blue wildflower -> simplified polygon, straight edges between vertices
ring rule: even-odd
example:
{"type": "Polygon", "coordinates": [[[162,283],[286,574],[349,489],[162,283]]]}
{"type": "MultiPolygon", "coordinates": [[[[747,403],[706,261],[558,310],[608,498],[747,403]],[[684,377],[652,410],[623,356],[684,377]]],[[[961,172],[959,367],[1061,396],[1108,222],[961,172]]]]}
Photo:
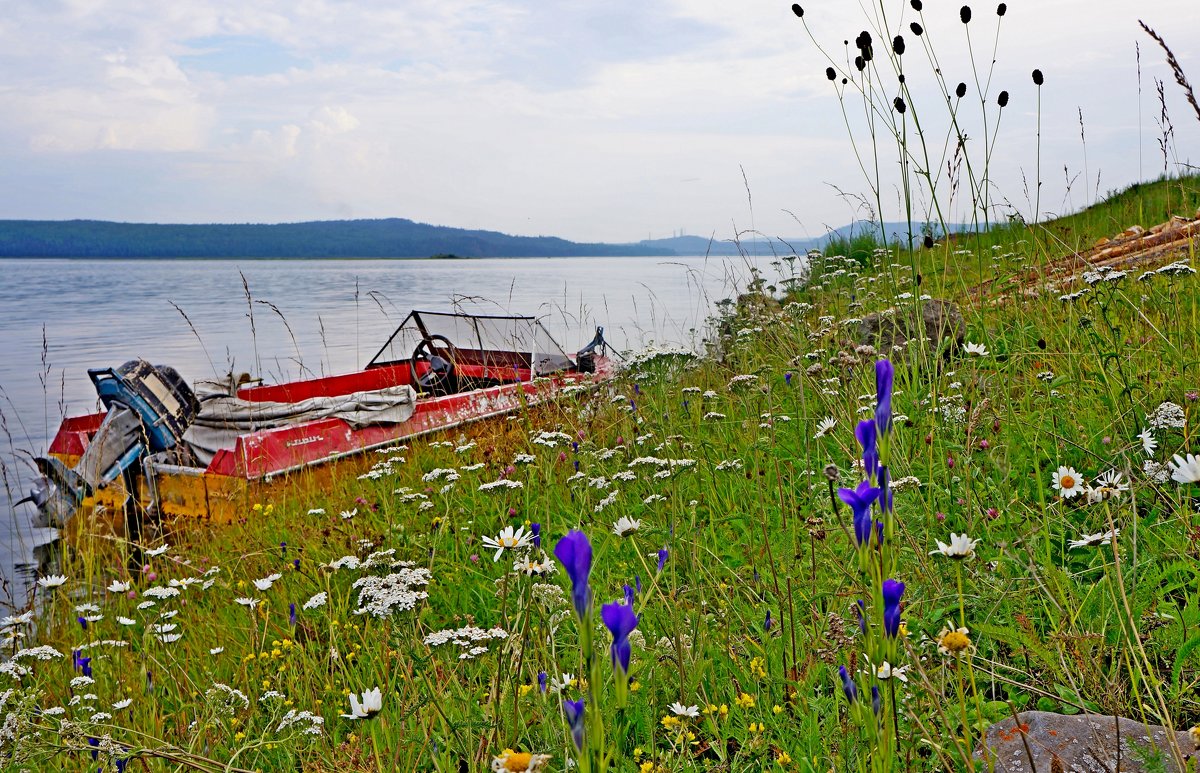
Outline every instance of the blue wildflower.
{"type": "Polygon", "coordinates": [[[858,699],[858,690],[856,684],[850,676],[845,666],[839,666],[839,673],[842,683],[843,690],[848,702],[854,704],[858,699]]]}
{"type": "Polygon", "coordinates": [[[610,650],[611,658],[614,668],[619,667],[621,676],[628,674],[632,648],[628,637],[638,624],[638,618],[629,605],[618,603],[611,603],[603,606],[601,610],[602,621],[612,634],[613,640],[610,650]]]}
{"type": "Polygon", "coordinates": [[[661,574],[669,555],[669,550],[665,546],[658,551],[658,560],[657,569],[661,574]]]}
{"type": "Polygon", "coordinates": [[[535,549],[540,549],[542,540],[541,535],[542,528],[540,523],[532,523],[530,529],[532,536],[532,543],[535,549]]]}
{"type": "Polygon", "coordinates": [[[876,421],[872,419],[860,421],[855,430],[855,435],[863,450],[863,457],[864,467],[869,479],[873,478],[879,466],[879,454],[877,448],[877,436],[876,421]]]}
{"type": "Polygon", "coordinates": [[[572,530],[555,544],[554,552],[572,582],[572,598],[576,612],[581,620],[587,616],[591,600],[590,588],[588,584],[592,560],[592,547],[587,537],[582,531],[572,530]]]}
{"type": "Polygon", "coordinates": [[[875,414],[876,425],[881,433],[890,433],[892,429],[892,397],[894,381],[894,368],[888,359],[882,359],[875,362],[877,397],[877,404],[875,414]]]}
{"type": "Polygon", "coordinates": [[[562,704],[563,711],[568,723],[574,744],[578,752],[583,748],[585,701],[581,698],[577,701],[564,700],[562,704]]]}
{"type": "Polygon", "coordinates": [[[856,489],[844,488],[839,488],[838,493],[839,498],[852,509],[855,538],[858,546],[864,546],[869,542],[872,522],[870,513],[872,505],[879,496],[880,489],[871,486],[869,481],[863,481],[856,489]]]}
{"type": "Polygon", "coordinates": [[[538,676],[539,691],[542,693],[546,693],[548,686],[548,674],[544,671],[539,671],[538,676]]]}
{"type": "Polygon", "coordinates": [[[904,583],[894,579],[886,579],[882,585],[882,593],[884,605],[883,621],[886,635],[890,638],[895,638],[898,634],[901,620],[900,607],[900,601],[905,589],[904,583]]]}

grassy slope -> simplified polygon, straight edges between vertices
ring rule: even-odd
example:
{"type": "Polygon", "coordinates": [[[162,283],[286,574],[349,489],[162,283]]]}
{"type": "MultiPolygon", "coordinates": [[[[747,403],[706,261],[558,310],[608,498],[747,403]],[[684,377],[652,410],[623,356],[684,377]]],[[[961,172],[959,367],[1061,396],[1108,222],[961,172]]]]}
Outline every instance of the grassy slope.
{"type": "MultiPolygon", "coordinates": [[[[598,605],[620,597],[625,583],[642,585],[630,705],[617,709],[604,632],[598,634],[597,703],[618,770],[853,770],[868,746],[849,722],[835,667],[862,667],[852,606],[866,591],[856,569],[844,507],[833,512],[822,468],[835,463],[845,486],[855,484],[853,424],[873,407],[872,355],[853,352],[855,318],[907,304],[920,292],[953,298],[977,280],[1030,266],[1137,222],[1144,225],[1196,209],[1196,180],[1157,183],[1042,228],[989,235],[1002,249],[960,243],[918,255],[922,287],[915,289],[908,257],[879,259],[877,271],[834,258],[820,261],[810,286],[779,303],[746,304],[724,323],[716,357],[687,364],[662,355],[591,398],[488,425],[475,440],[413,446],[376,477],[347,476],[326,492],[270,503],[235,530],[182,529],[167,537],[174,547],[133,580],[138,590],[221,566],[207,591],[195,585],[147,610],[103,587],[124,574],[122,549],[101,534],[79,536],[66,590],[53,591],[40,640],[64,652],[93,639],[122,639],[131,645],[94,648],[92,700],[66,709],[83,730],[59,733],[58,717],[31,718],[22,731],[32,767],[84,769],[86,736],[109,734],[133,749],[165,742],[222,763],[263,770],[478,769],[506,747],[552,753],[555,771],[572,752],[556,696],[540,694],[536,674],[583,673],[570,607],[479,544],[506,524],[541,523],[548,548],[571,527],[584,528],[597,550],[591,585],[598,605]],[[428,600],[385,621],[356,615],[355,578],[389,571],[321,568],[346,553],[364,557],[379,548],[432,570],[428,600]],[[521,647],[492,644],[489,654],[461,661],[453,644],[427,648],[425,633],[469,624],[502,626],[521,647]],[[346,720],[347,693],[383,687],[384,711],[370,723],[346,720]],[[292,708],[314,711],[326,720],[320,737],[277,728],[292,708]],[[523,488],[480,492],[478,484],[497,479],[521,452],[537,456],[509,473],[523,488]],[[169,607],[182,639],[163,643],[149,627],[169,607]],[[85,724],[91,702],[105,707],[125,695],[134,703],[93,725],[85,724]],[[74,606],[88,598],[106,615],[81,632],[74,606]],[[288,608],[323,590],[330,602],[289,622],[288,608]],[[679,731],[668,705],[675,700],[702,710],[679,731]],[[641,529],[624,539],[610,532],[620,515],[641,519],[641,529]],[[215,681],[244,692],[248,707],[209,691],[215,681]],[[531,442],[544,429],[568,436],[551,446],[531,442]],[[276,571],[283,577],[264,592],[251,583],[276,571]],[[694,464],[634,463],[638,457],[694,460],[694,464]],[[838,421],[826,437],[813,437],[824,416],[838,421]],[[233,602],[240,595],[264,600],[254,611],[233,602]],[[453,486],[432,471],[459,467],[453,486]],[[659,574],[656,552],[665,545],[671,553],[659,574]]],[[[1185,407],[1187,426],[1157,432],[1157,462],[1194,448],[1197,279],[1161,276],[1141,283],[1131,276],[1067,304],[1052,295],[966,309],[969,340],[987,344],[991,354],[931,367],[931,352],[898,351],[894,475],[920,481],[896,493],[900,578],[907,582],[900,728],[902,768],[935,771],[965,766],[954,741],[1021,707],[1112,712],[1188,727],[1200,719],[1193,686],[1200,675],[1200,563],[1192,489],[1148,479],[1138,433],[1163,399],[1185,407]],[[1057,499],[1048,482],[1058,465],[1072,465],[1090,481],[1108,469],[1122,470],[1133,491],[1095,506],[1057,499]],[[947,622],[966,620],[974,647],[961,670],[931,642],[947,622]],[[975,558],[960,564],[929,553],[953,531],[980,539],[975,558]],[[1070,549],[1069,541],[1110,528],[1122,529],[1117,546],[1070,549]]],[[[42,708],[70,702],[70,656],[33,665],[19,686],[42,708]]],[[[547,582],[570,590],[561,570],[547,582]]]]}

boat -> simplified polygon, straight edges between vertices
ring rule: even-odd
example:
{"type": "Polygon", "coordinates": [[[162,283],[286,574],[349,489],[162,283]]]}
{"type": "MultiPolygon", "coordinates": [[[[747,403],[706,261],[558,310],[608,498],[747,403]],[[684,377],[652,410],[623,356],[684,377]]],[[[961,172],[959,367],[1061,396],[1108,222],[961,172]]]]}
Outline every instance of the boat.
{"type": "Polygon", "coordinates": [[[589,388],[613,375],[614,365],[602,328],[573,357],[566,354],[534,316],[493,316],[412,310],[360,372],[272,384],[255,383],[247,373],[189,385],[175,369],[135,359],[117,368],[90,369],[88,374],[106,411],[64,418],[45,456],[35,459],[41,475],[27,499],[37,505],[41,523],[61,527],[79,512],[125,513],[126,530],[138,533],[144,519],[198,518],[215,523],[232,523],[299,474],[320,474],[336,461],[395,446],[410,439],[508,413],[589,388]]]}

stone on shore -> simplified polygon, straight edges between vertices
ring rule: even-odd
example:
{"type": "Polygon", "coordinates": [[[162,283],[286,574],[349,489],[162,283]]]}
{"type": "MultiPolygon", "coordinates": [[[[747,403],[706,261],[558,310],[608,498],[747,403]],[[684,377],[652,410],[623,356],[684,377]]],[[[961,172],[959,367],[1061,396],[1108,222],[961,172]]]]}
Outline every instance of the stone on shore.
{"type": "MultiPolygon", "coordinates": [[[[985,746],[995,758],[995,773],[1116,773],[1139,773],[1161,770],[1178,773],[1166,728],[1112,716],[1082,715],[1069,716],[1049,712],[1032,711],[1019,714],[1020,729],[1016,729],[1013,718],[1008,718],[987,729],[985,746]],[[1146,763],[1150,759],[1162,760],[1163,768],[1146,763]]],[[[1174,738],[1186,762],[1197,756],[1197,744],[1189,732],[1177,731],[1174,738]]],[[[983,759],[983,752],[976,752],[976,759],[983,759]]]]}

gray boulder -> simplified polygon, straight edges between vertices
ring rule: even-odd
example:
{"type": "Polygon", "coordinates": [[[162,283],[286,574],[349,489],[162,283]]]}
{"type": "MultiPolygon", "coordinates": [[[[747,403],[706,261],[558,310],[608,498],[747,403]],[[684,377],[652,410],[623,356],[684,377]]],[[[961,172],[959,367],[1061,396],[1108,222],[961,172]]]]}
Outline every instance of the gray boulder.
{"type": "MultiPolygon", "coordinates": [[[[1021,730],[1017,730],[1013,718],[1008,718],[988,728],[985,740],[985,750],[976,752],[976,758],[981,760],[989,753],[995,761],[994,773],[1108,773],[1143,773],[1154,769],[1179,773],[1168,739],[1168,730],[1161,726],[1143,724],[1130,719],[1110,716],[1086,715],[1067,716],[1048,712],[1032,711],[1019,714],[1021,730]],[[1163,767],[1147,764],[1153,757],[1162,760],[1163,767]]],[[[1197,754],[1197,746],[1188,732],[1175,732],[1175,739],[1186,763],[1197,754]]]]}
{"type": "Polygon", "coordinates": [[[921,302],[919,312],[906,304],[892,314],[872,313],[863,318],[859,326],[859,343],[875,346],[880,353],[886,356],[891,354],[893,346],[905,346],[910,340],[923,335],[935,352],[941,349],[944,342],[948,342],[947,351],[955,350],[962,345],[965,334],[965,321],[957,305],[948,301],[930,299],[921,302]]]}

